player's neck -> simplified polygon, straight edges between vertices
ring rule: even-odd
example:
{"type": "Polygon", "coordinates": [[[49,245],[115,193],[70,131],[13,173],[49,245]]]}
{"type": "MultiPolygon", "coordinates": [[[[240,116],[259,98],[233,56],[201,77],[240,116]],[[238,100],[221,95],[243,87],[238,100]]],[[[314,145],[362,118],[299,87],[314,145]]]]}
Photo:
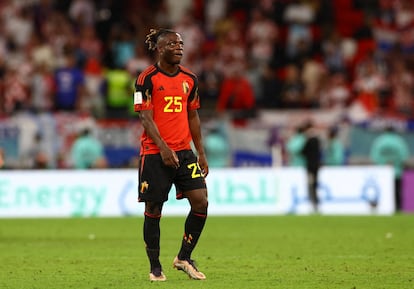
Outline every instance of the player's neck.
{"type": "Polygon", "coordinates": [[[179,67],[178,64],[169,64],[165,62],[158,61],[157,66],[164,72],[168,74],[174,74],[178,71],[179,67]]]}

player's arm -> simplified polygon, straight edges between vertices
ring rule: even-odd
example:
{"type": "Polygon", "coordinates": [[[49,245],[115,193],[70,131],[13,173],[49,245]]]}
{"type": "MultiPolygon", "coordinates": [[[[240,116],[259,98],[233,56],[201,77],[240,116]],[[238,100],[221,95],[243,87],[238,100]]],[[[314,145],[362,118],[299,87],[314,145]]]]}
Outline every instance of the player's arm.
{"type": "Polygon", "coordinates": [[[209,172],[208,164],[205,153],[203,145],[200,123],[199,115],[197,110],[189,110],[188,112],[188,116],[189,126],[194,145],[197,151],[199,160],[198,161],[201,169],[205,177],[206,176],[207,176],[209,172]]]}
{"type": "Polygon", "coordinates": [[[177,168],[179,164],[178,158],[174,151],[170,149],[166,143],[162,138],[159,131],[158,127],[154,120],[153,115],[153,105],[151,101],[151,96],[150,92],[152,91],[153,85],[150,77],[148,77],[148,73],[144,72],[137,78],[135,83],[134,104],[134,110],[139,112],[139,116],[142,124],[148,137],[159,147],[161,157],[165,165],[168,166],[177,168]]]}
{"type": "Polygon", "coordinates": [[[142,110],[139,114],[141,122],[146,132],[146,133],[159,148],[161,157],[165,165],[170,167],[179,168],[179,162],[178,158],[176,154],[167,144],[162,138],[159,131],[157,126],[153,119],[153,110],[142,110]]]}

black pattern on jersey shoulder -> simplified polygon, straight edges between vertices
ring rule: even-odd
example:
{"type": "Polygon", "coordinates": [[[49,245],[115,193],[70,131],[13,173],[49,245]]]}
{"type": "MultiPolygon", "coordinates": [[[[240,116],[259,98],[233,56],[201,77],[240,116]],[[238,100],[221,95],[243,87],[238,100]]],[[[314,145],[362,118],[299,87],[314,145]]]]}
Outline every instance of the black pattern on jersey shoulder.
{"type": "Polygon", "coordinates": [[[136,83],[136,85],[140,85],[142,86],[144,84],[145,80],[149,75],[154,74],[158,71],[158,68],[154,65],[152,65],[148,67],[138,76],[136,83]]]}

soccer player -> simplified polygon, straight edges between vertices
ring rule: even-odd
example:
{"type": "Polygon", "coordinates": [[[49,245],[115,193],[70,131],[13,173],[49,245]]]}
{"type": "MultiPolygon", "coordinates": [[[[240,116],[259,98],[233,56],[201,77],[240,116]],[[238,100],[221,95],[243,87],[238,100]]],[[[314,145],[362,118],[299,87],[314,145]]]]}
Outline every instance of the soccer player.
{"type": "Polygon", "coordinates": [[[185,221],[184,234],[179,251],[173,262],[173,267],[186,273],[191,279],[202,280],[206,278],[204,274],[197,269],[191,256],[206,222],[208,202],[205,179],[209,170],[203,146],[198,111],[199,106],[198,83],[197,78],[192,72],[180,65],[183,54],[184,43],[180,34],[168,29],[151,29],[146,39],[149,49],[157,52],[158,59],[156,63],[150,66],[137,77],[135,85],[134,102],[135,111],[139,112],[140,119],[144,128],[141,138],[141,144],[139,170],[139,191],[138,202],[145,202],[143,236],[150,265],[150,272],[149,277],[151,281],[166,281],[159,258],[160,252],[160,221],[163,205],[173,184],[175,185],[177,199],[187,198],[191,207],[190,211],[185,221]],[[192,151],[190,144],[192,140],[198,156],[192,151]]]}

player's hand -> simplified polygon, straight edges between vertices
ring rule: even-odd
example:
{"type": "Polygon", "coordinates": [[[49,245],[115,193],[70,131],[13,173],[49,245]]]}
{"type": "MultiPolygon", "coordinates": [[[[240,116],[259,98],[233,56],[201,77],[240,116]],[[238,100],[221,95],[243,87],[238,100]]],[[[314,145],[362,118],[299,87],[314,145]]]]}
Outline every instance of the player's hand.
{"type": "Polygon", "coordinates": [[[160,150],[160,154],[164,164],[167,166],[172,167],[176,169],[180,166],[178,157],[175,152],[168,147],[165,148],[160,150]]]}
{"type": "Polygon", "coordinates": [[[208,175],[209,171],[208,163],[206,158],[205,154],[200,154],[198,157],[198,162],[202,173],[205,178],[208,175]]]}

